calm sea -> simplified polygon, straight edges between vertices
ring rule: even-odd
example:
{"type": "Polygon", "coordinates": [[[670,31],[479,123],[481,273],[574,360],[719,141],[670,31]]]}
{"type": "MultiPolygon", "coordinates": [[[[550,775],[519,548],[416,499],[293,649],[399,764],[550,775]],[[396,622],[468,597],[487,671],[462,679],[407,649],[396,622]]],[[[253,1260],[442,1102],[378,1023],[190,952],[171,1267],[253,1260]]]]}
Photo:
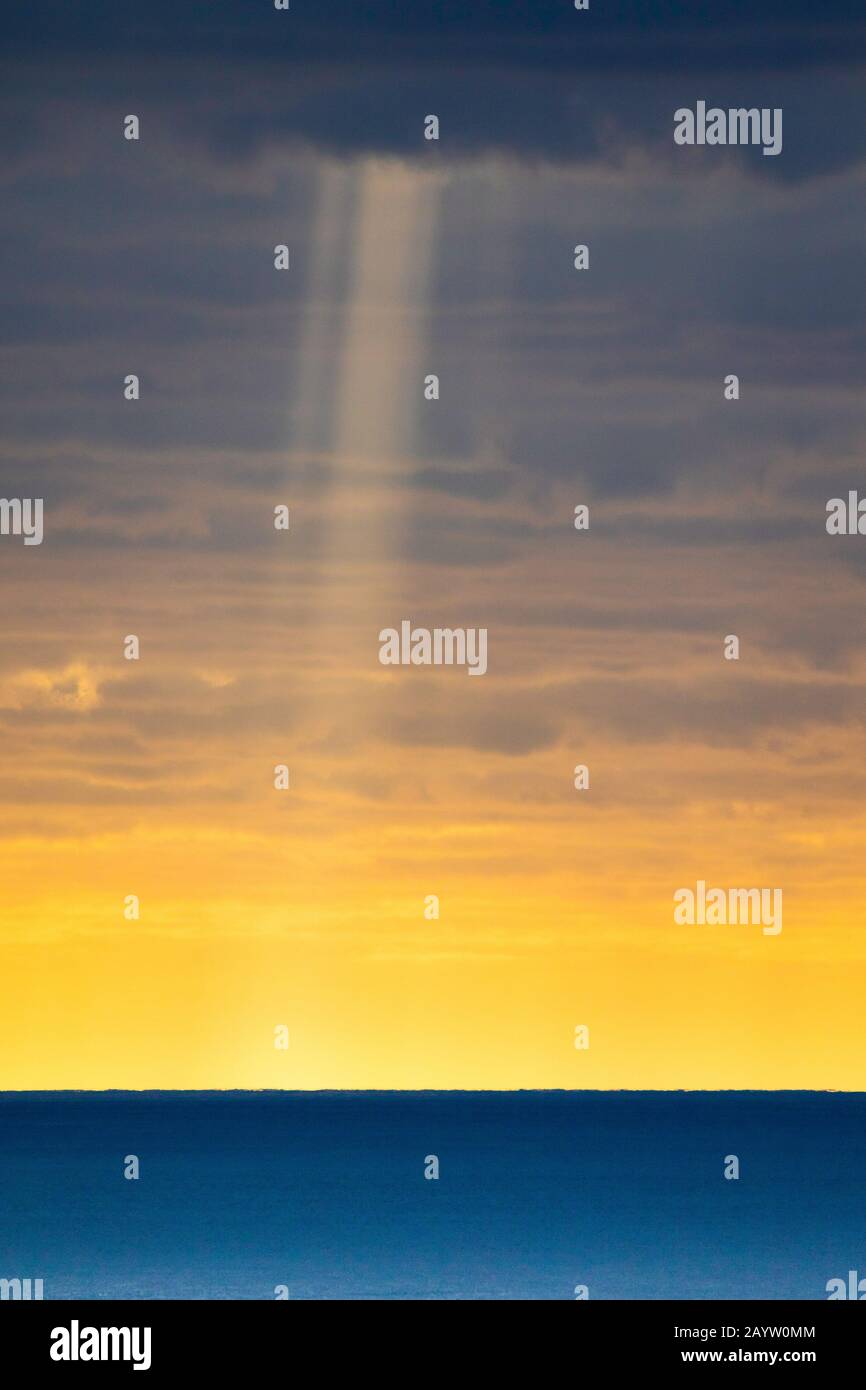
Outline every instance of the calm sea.
{"type": "Polygon", "coordinates": [[[866,1277],[866,1095],[814,1093],[460,1092],[229,1092],[71,1093],[0,1094],[0,1277],[43,1278],[46,1298],[271,1299],[282,1284],[292,1299],[573,1299],[576,1285],[587,1285],[590,1298],[826,1298],[826,1281],[856,1268],[866,1277]],[[139,1180],[122,1176],[127,1154],[140,1159],[139,1180]],[[739,1180],[722,1177],[727,1155],[739,1158],[739,1180]],[[439,1179],[425,1180],[426,1159],[437,1156],[439,1179]]]}

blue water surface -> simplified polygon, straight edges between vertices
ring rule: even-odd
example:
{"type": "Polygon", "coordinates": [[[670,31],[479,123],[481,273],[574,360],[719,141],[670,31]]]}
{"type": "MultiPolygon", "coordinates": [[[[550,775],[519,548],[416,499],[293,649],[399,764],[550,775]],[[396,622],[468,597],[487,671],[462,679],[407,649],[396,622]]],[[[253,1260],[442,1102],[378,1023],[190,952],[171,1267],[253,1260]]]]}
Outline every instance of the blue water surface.
{"type": "Polygon", "coordinates": [[[281,1284],[293,1299],[572,1299],[579,1284],[597,1299],[721,1298],[824,1299],[828,1279],[866,1268],[866,1094],[784,1093],[545,1092],[202,1092],[0,1093],[0,1277],[43,1278],[45,1298],[272,1299],[281,1284]],[[123,1178],[124,1158],[134,1153],[141,1163],[138,1181],[123,1178]],[[739,1157],[739,1180],[722,1177],[727,1155],[739,1157]],[[424,1179],[426,1159],[439,1158],[439,1180],[424,1179]]]}

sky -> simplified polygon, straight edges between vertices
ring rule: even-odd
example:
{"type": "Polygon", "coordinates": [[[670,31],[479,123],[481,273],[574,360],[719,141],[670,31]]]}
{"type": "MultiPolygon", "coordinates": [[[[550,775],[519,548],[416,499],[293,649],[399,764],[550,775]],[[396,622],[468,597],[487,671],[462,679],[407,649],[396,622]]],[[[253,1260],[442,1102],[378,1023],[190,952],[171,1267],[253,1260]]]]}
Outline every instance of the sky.
{"type": "Polygon", "coordinates": [[[866,537],[827,535],[826,501],[865,486],[865,14],[854,4],[593,1],[348,3],[89,3],[85,12],[53,1],[4,8],[0,71],[0,496],[44,498],[44,543],[0,535],[0,885],[0,1088],[863,1088],[866,876],[866,537]],[[378,633],[407,618],[415,625],[488,629],[488,671],[381,666],[378,633]],[[673,112],[697,104],[783,109],[784,150],[676,146],[673,112]],[[675,924],[673,893],[695,884],[783,889],[784,929],[675,924]],[[141,399],[124,400],[126,374],[140,376],[141,399]],[[589,269],[574,270],[574,245],[589,246],[589,269]],[[123,139],[127,114],[139,116],[140,140],[123,139]],[[140,660],[124,659],[126,635],[139,636],[140,660]],[[740,637],[739,661],[722,656],[727,635],[740,637]],[[290,768],[289,791],[274,789],[276,765],[290,768]],[[740,400],[723,397],[729,373],[740,377],[740,400]],[[278,505],[290,507],[290,530],[273,528],[278,505]],[[440,139],[424,140],[427,115],[439,116],[440,139]],[[575,765],[589,767],[589,789],[574,789],[575,765]]]}

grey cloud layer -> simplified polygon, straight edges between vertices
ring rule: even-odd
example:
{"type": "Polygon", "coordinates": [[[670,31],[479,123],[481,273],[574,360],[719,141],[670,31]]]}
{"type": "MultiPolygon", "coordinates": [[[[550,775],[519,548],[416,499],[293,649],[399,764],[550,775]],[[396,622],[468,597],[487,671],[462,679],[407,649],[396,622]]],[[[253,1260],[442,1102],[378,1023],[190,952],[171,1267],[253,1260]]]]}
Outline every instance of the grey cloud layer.
{"type": "MultiPolygon", "coordinates": [[[[618,6],[616,26],[601,4],[587,23],[564,5],[463,5],[397,7],[330,5],[328,22],[293,1],[294,41],[264,5],[250,22],[236,6],[94,5],[73,18],[67,5],[14,15],[2,102],[9,148],[0,214],[5,309],[0,319],[1,495],[46,498],[46,543],[36,554],[3,548],[0,573],[21,591],[21,628],[7,647],[58,673],[81,654],[101,666],[121,624],[152,617],[170,651],[197,659],[232,631],[236,666],[274,636],[322,619],[317,583],[331,573],[349,625],[357,580],[374,573],[388,620],[457,621],[454,608],[491,627],[493,672],[531,661],[539,678],[509,703],[460,688],[348,695],[384,740],[529,757],[585,728],[601,737],[671,739],[678,729],[717,748],[822,724],[862,732],[858,672],[865,552],[823,533],[824,500],[863,482],[866,153],[862,111],[863,19],[853,6],[796,4],[753,6],[618,6]],[[353,308],[363,183],[379,155],[397,172],[436,175],[432,278],[409,277],[399,310],[382,295],[353,308]],[[366,450],[334,428],[350,314],[359,339],[374,347],[399,327],[416,335],[420,363],[401,358],[364,406],[372,419],[410,399],[410,426],[386,448],[366,450]],[[703,96],[710,102],[785,106],[784,152],[676,150],[671,139],[673,109],[703,96]],[[728,631],[742,631],[764,664],[736,686],[717,677],[671,692],[646,665],[646,638],[676,640],[691,660],[728,631]],[[330,272],[316,278],[321,188],[335,170],[344,183],[346,215],[330,272]],[[544,687],[545,664],[585,660],[585,682],[544,687]],[[283,500],[294,508],[291,538],[274,536],[269,512],[283,500]],[[593,504],[592,532],[578,538],[568,522],[576,502],[593,504]],[[425,112],[440,113],[443,139],[432,149],[420,137],[425,112]],[[275,273],[271,248],[284,240],[292,247],[292,271],[275,273]],[[142,115],[142,142],[121,140],[122,115],[142,115]],[[423,402],[421,374],[440,374],[443,400],[423,402]],[[121,401],[122,375],[141,375],[142,401],[121,401]],[[725,373],[741,375],[742,400],[722,401],[725,373]],[[591,245],[590,272],[572,269],[574,243],[591,245]],[[45,587],[27,637],[36,574],[45,587]]],[[[196,735],[229,740],[235,726],[285,729],[288,716],[280,691],[211,693],[173,687],[106,686],[106,704],[88,715],[39,706],[2,715],[9,736],[91,719],[100,734],[146,739],[148,750],[196,735]]],[[[373,624],[354,654],[374,662],[373,624]]]]}

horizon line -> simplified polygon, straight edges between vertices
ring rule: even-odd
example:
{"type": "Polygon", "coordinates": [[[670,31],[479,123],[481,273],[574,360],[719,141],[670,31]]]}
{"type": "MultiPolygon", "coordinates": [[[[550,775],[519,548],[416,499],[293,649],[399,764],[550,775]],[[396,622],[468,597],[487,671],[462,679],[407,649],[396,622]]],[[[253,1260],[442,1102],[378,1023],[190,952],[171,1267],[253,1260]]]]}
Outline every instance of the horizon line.
{"type": "Polygon", "coordinates": [[[0,1098],[11,1096],[100,1096],[119,1095],[142,1096],[152,1095],[203,1096],[279,1096],[283,1095],[338,1096],[382,1095],[387,1096],[452,1095],[487,1095],[496,1096],[519,1095],[657,1095],[661,1096],[684,1095],[831,1095],[864,1096],[866,1090],[846,1090],[834,1088],[760,1088],[738,1087],[716,1088],[556,1088],[552,1087],[496,1088],[273,1088],[214,1088],[109,1087],[99,1088],[67,1088],[13,1089],[0,1089],[0,1098]]]}

